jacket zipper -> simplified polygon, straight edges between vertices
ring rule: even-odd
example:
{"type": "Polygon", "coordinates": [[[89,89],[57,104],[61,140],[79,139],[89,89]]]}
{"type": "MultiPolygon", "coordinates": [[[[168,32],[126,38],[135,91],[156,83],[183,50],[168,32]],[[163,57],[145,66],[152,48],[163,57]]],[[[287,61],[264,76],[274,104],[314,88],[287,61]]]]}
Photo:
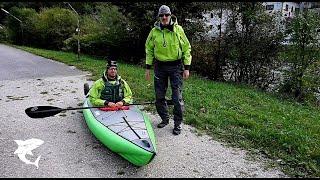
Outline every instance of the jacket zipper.
{"type": "Polygon", "coordinates": [[[166,43],[164,34],[164,30],[162,30],[163,38],[164,44],[163,42],[163,47],[166,47],[166,43]]]}

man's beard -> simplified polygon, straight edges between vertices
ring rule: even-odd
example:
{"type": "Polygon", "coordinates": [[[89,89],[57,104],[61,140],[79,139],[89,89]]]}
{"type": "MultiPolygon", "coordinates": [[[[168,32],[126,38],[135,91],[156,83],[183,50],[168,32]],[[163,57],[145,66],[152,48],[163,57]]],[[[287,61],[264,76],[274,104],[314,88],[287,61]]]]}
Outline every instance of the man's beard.
{"type": "Polygon", "coordinates": [[[108,75],[108,78],[111,79],[115,79],[116,78],[116,74],[115,76],[111,75],[108,75]]]}

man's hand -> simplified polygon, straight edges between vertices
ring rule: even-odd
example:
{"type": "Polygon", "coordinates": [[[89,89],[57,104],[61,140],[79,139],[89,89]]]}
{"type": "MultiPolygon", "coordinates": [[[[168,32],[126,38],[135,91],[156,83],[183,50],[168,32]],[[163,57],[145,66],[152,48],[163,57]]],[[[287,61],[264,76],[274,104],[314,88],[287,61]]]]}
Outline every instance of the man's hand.
{"type": "Polygon", "coordinates": [[[145,73],[145,77],[148,82],[150,79],[150,69],[146,69],[145,73]]]}
{"type": "Polygon", "coordinates": [[[117,105],[115,103],[111,102],[109,102],[108,105],[110,107],[115,107],[117,105]]]}
{"type": "Polygon", "coordinates": [[[183,75],[183,79],[188,79],[189,77],[189,70],[184,70],[183,75]]]}
{"type": "Polygon", "coordinates": [[[117,102],[115,105],[118,107],[122,107],[124,103],[121,101],[117,102]]]}

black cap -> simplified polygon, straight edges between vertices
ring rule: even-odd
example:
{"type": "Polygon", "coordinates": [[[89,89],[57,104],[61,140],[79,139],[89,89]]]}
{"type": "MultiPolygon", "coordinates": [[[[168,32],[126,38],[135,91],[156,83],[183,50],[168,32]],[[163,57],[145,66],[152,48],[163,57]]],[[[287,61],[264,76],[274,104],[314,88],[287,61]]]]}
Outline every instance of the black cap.
{"type": "Polygon", "coordinates": [[[117,61],[112,60],[108,60],[107,65],[107,69],[109,69],[111,67],[117,67],[117,61]]]}

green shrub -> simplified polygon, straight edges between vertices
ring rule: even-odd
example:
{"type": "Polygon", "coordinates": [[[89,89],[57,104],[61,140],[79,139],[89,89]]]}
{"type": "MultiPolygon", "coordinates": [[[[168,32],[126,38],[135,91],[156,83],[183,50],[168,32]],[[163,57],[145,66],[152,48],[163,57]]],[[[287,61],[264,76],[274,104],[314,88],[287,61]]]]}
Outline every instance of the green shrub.
{"type": "Polygon", "coordinates": [[[192,52],[191,50],[192,56],[192,67],[191,65],[192,70],[203,76],[207,77],[212,80],[212,76],[214,73],[214,68],[216,61],[216,60],[213,55],[217,50],[217,43],[208,41],[193,41],[191,45],[192,45],[192,52]]]}
{"type": "Polygon", "coordinates": [[[57,7],[53,8],[46,8],[41,10],[36,19],[35,28],[36,33],[37,31],[38,37],[38,42],[43,48],[56,49],[62,49],[64,41],[72,36],[76,32],[77,24],[77,18],[75,13],[68,9],[60,8],[57,7]]]}
{"type": "Polygon", "coordinates": [[[7,29],[7,33],[8,37],[13,43],[18,44],[28,44],[28,42],[32,42],[36,41],[35,36],[36,38],[36,35],[34,31],[34,19],[36,15],[37,14],[35,10],[30,8],[20,8],[14,7],[10,9],[11,14],[18,18],[18,19],[22,21],[21,23],[16,19],[10,16],[7,16],[7,21],[6,23],[8,28],[7,29]]]}
{"type": "MultiPolygon", "coordinates": [[[[121,12],[119,12],[117,7],[108,3],[104,4],[101,4],[96,7],[97,11],[93,14],[84,16],[82,20],[81,27],[81,35],[80,39],[81,47],[81,51],[84,53],[94,55],[100,55],[100,56],[112,54],[117,54],[118,56],[126,54],[123,47],[127,44],[125,43],[128,38],[127,21],[121,12]]],[[[75,35],[64,41],[64,46],[66,50],[72,50],[74,51],[77,47],[77,36],[75,35]]]]}
{"type": "Polygon", "coordinates": [[[7,42],[9,39],[8,31],[6,27],[2,26],[0,28],[0,42],[7,42]]]}
{"type": "Polygon", "coordinates": [[[285,77],[283,85],[281,91],[289,94],[294,96],[298,100],[302,102],[315,102],[316,100],[315,93],[319,93],[320,83],[319,84],[320,75],[319,70],[320,58],[320,54],[319,47],[320,49],[319,34],[317,31],[320,27],[320,16],[316,13],[310,11],[306,11],[301,14],[297,15],[288,25],[288,30],[287,34],[292,37],[292,45],[288,47],[286,51],[282,54],[284,61],[288,67],[286,71],[284,71],[285,77]]]}

